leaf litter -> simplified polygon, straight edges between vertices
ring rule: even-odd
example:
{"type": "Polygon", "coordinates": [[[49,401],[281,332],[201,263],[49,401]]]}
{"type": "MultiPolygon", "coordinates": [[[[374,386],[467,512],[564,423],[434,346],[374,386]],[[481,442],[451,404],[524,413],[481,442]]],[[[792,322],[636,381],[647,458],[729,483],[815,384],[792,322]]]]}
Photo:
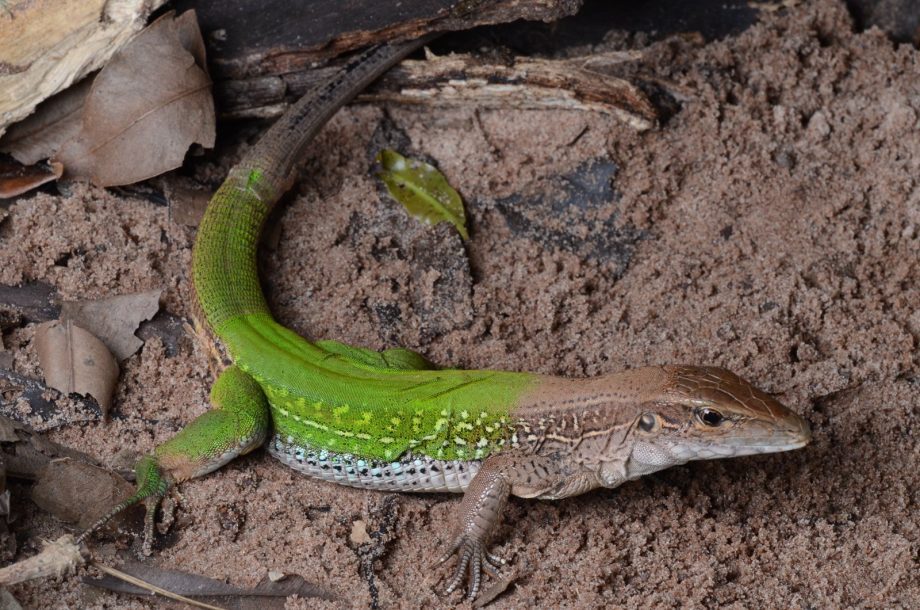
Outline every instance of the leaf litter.
{"type": "Polygon", "coordinates": [[[33,165],[56,154],[65,142],[77,136],[80,130],[82,113],[86,98],[92,85],[92,78],[86,78],[79,83],[43,101],[30,116],[12,125],[0,140],[0,152],[5,152],[24,165],[33,165]]]}
{"type": "MultiPolygon", "coordinates": [[[[330,590],[307,581],[297,574],[286,575],[275,580],[267,577],[253,588],[243,588],[201,575],[161,568],[141,563],[130,562],[120,567],[123,572],[158,588],[208,604],[217,604],[229,610],[284,610],[287,597],[294,595],[303,598],[314,598],[333,601],[336,597],[330,590]]],[[[140,596],[152,595],[152,589],[116,575],[116,579],[109,576],[98,579],[84,578],[83,583],[119,593],[140,596]]]]}
{"type": "Polygon", "coordinates": [[[36,331],[35,344],[46,383],[51,387],[67,394],[91,395],[99,404],[104,414],[108,413],[112,403],[112,398],[119,371],[117,363],[105,344],[88,331],[69,320],[58,320],[42,323],[36,331]]]}
{"type": "Polygon", "coordinates": [[[60,320],[42,323],[36,331],[35,344],[46,382],[49,386],[62,392],[90,395],[97,400],[105,418],[111,408],[113,391],[119,375],[118,361],[126,359],[136,352],[144,342],[133,334],[142,321],[152,318],[159,309],[160,289],[141,293],[122,295],[98,301],[63,302],[60,320]]]}
{"type": "Polygon", "coordinates": [[[196,143],[206,147],[214,146],[215,118],[210,79],[204,64],[203,44],[194,11],[187,11],[177,18],[170,12],[155,21],[115,55],[94,80],[83,110],[81,131],[56,154],[55,160],[63,162],[67,177],[88,179],[99,186],[115,186],[133,183],[164,173],[181,165],[190,146],[196,143]]]}
{"type": "Polygon", "coordinates": [[[123,361],[132,355],[143,345],[143,341],[134,334],[141,322],[151,319],[159,311],[159,300],[162,293],[161,289],[117,296],[101,300],[90,301],[63,302],[61,309],[61,320],[70,320],[99,338],[119,361],[123,361]]]}
{"type": "Polygon", "coordinates": [[[63,166],[60,162],[40,163],[26,166],[12,160],[0,158],[0,199],[13,198],[32,190],[43,184],[59,179],[63,172],[63,166]]]}
{"type": "MultiPolygon", "coordinates": [[[[102,467],[89,455],[54,442],[25,424],[0,416],[0,425],[4,431],[0,444],[0,461],[5,464],[6,474],[11,477],[34,481],[28,498],[39,507],[63,522],[76,524],[79,528],[86,528],[107,512],[114,505],[133,491],[133,486],[117,473],[102,467]]],[[[134,523],[130,517],[139,515],[138,511],[130,511],[116,517],[113,524],[134,523]]]]}

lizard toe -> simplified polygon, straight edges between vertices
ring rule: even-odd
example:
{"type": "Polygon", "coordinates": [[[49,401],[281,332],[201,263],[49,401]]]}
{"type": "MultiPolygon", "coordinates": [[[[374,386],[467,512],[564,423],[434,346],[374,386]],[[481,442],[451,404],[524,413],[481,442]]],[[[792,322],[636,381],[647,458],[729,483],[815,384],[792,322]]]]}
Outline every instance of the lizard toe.
{"type": "Polygon", "coordinates": [[[450,594],[459,588],[465,581],[468,585],[466,598],[471,601],[475,599],[479,593],[482,585],[483,572],[494,578],[500,578],[500,566],[505,564],[504,560],[488,552],[482,542],[462,535],[439,560],[436,565],[443,564],[447,559],[456,554],[458,559],[451,578],[444,590],[445,594],[450,594]]]}

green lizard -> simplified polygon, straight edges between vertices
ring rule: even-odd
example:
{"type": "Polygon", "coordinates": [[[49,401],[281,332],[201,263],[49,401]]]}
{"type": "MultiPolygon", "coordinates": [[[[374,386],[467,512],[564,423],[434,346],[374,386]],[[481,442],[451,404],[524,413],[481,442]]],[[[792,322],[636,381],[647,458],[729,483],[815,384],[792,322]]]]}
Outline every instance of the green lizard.
{"type": "Polygon", "coordinates": [[[811,439],[807,423],[793,412],[733,374],[718,368],[683,366],[652,367],[584,379],[560,378],[530,373],[435,368],[418,354],[399,348],[378,352],[329,341],[308,341],[273,320],[258,282],[256,255],[261,228],[272,207],[293,182],[297,161],[308,142],[339,107],[423,41],[370,48],[321,87],[294,104],[231,171],[209,204],[194,246],[192,273],[197,303],[196,328],[213,349],[219,372],[209,397],[213,407],[137,463],[137,492],[83,534],[82,539],[118,511],[144,500],[148,505],[144,547],[149,552],[155,507],[171,485],[212,471],[267,442],[269,451],[288,465],[317,478],[353,486],[387,491],[464,492],[452,543],[439,564],[457,553],[459,559],[446,589],[450,593],[467,580],[470,599],[478,595],[483,571],[494,577],[504,561],[487,551],[487,542],[508,497],[557,499],[621,483],[664,468],[694,460],[782,451],[802,447],[811,439]]]}

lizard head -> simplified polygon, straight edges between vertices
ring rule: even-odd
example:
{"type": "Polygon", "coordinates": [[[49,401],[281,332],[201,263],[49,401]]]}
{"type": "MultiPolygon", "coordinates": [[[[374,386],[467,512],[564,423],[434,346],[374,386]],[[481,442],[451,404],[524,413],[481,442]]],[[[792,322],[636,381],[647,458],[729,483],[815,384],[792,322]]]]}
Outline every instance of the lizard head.
{"type": "Polygon", "coordinates": [[[805,420],[771,397],[729,371],[711,367],[670,366],[659,369],[664,381],[654,393],[643,400],[630,429],[632,451],[626,465],[627,475],[630,479],[691,460],[721,458],[785,451],[804,447],[811,439],[810,428],[805,420]]]}

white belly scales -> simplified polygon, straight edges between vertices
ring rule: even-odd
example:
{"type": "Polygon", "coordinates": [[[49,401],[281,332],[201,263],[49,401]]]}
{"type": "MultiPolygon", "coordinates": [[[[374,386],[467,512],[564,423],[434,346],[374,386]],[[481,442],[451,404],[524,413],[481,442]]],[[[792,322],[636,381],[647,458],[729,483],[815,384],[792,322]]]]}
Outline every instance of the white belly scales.
{"type": "Polygon", "coordinates": [[[295,442],[290,438],[275,434],[268,443],[269,452],[290,467],[313,477],[355,487],[381,490],[407,492],[463,492],[480,468],[481,461],[439,460],[423,456],[406,455],[389,462],[368,459],[344,453],[338,453],[302,445],[295,442]]]}

